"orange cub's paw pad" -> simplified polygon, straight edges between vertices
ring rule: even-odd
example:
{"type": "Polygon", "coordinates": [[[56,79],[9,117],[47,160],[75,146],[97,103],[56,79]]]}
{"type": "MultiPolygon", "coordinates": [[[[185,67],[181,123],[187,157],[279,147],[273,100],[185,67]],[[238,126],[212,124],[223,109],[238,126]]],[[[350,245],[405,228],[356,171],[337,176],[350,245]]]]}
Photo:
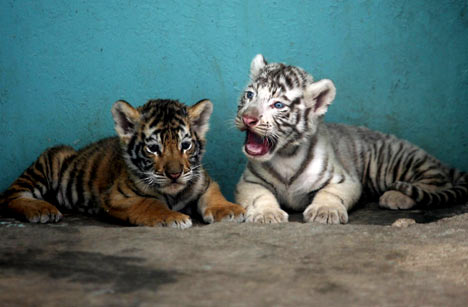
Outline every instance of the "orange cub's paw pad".
{"type": "Polygon", "coordinates": [[[244,222],[245,218],[245,214],[246,212],[244,208],[239,205],[232,203],[224,203],[226,204],[212,206],[205,209],[203,216],[204,222],[209,223],[224,221],[244,222]]]}

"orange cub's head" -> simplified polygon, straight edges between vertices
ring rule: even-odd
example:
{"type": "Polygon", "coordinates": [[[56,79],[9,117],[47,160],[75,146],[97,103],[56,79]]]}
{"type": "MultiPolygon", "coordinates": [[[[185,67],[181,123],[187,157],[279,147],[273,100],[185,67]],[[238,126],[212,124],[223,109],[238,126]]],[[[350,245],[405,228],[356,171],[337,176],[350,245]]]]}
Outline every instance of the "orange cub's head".
{"type": "Polygon", "coordinates": [[[145,105],[134,109],[127,101],[119,100],[113,105],[112,110],[116,131],[120,138],[124,157],[129,170],[137,179],[137,184],[144,185],[154,188],[164,193],[175,194],[179,192],[196,179],[200,177],[202,156],[204,152],[205,136],[209,126],[208,121],[213,109],[212,103],[208,100],[202,100],[192,106],[187,106],[175,100],[157,100],[149,100],[145,105]]]}

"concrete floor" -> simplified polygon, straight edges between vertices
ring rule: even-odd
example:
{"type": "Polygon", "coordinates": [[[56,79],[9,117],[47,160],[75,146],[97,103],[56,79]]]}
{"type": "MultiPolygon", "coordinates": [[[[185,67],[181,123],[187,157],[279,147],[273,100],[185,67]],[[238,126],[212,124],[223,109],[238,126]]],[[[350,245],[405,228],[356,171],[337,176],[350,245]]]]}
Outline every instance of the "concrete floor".
{"type": "Polygon", "coordinates": [[[66,215],[63,221],[57,224],[36,225],[20,222],[8,217],[0,217],[0,301],[3,306],[304,306],[468,306],[468,205],[425,212],[416,210],[395,212],[378,209],[375,204],[369,204],[351,213],[348,225],[334,225],[305,224],[300,221],[300,215],[293,215],[290,223],[274,225],[220,223],[211,225],[199,225],[187,230],[140,227],[128,227],[102,222],[82,215],[66,215]],[[390,226],[398,218],[412,218],[418,223],[405,227],[390,226]]]}

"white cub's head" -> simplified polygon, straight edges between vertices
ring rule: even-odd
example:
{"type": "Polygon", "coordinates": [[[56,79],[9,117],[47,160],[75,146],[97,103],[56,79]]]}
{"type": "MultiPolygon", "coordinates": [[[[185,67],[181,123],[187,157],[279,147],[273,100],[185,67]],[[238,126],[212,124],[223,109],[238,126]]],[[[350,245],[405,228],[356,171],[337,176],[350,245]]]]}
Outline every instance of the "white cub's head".
{"type": "Polygon", "coordinates": [[[314,82],[313,77],[299,67],[291,66],[280,63],[268,63],[260,53],[251,61],[250,76],[251,81],[240,98],[237,115],[235,120],[237,128],[247,133],[243,150],[248,158],[262,161],[266,161],[272,158],[276,153],[289,152],[301,144],[307,138],[316,133],[317,127],[322,117],[335,97],[336,90],[332,81],[325,79],[314,82]]]}

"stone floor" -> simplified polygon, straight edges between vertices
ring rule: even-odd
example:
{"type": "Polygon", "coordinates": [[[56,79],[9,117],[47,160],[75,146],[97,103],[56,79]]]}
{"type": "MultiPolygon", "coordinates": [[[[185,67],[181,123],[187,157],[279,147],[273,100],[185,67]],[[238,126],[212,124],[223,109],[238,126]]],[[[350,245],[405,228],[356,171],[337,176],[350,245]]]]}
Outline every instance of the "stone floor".
{"type": "Polygon", "coordinates": [[[348,225],[302,224],[299,214],[293,215],[290,223],[271,225],[219,223],[211,225],[198,224],[187,230],[120,226],[78,215],[66,215],[63,221],[57,224],[34,225],[20,222],[8,217],[0,217],[0,305],[7,306],[345,306],[468,306],[468,205],[430,211],[393,211],[381,210],[373,203],[351,212],[348,225]],[[398,219],[403,222],[400,228],[391,224],[398,219]],[[404,222],[415,220],[414,224],[404,222]]]}

